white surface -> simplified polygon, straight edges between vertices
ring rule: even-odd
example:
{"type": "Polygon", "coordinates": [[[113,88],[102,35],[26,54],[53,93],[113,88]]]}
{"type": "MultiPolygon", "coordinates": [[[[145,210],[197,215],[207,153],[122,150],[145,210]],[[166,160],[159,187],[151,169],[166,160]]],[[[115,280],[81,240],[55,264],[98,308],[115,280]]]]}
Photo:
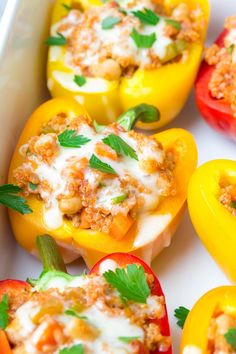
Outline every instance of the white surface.
{"type": "MultiPolygon", "coordinates": [[[[49,4],[50,0],[21,0],[19,6],[23,10],[23,4],[27,4],[24,20],[24,29],[29,28],[34,39],[31,44],[25,47],[23,53],[21,47],[11,49],[6,60],[6,49],[0,63],[0,123],[4,130],[0,139],[1,161],[0,178],[4,181],[11,152],[26,116],[43,98],[44,93],[43,66],[37,59],[42,56],[38,44],[45,34],[40,29],[43,24],[47,22],[44,18],[45,10],[49,4]],[[28,56],[30,51],[31,54],[26,65],[22,66],[22,55],[28,56]],[[33,16],[33,20],[29,15],[29,9],[33,16]],[[12,70],[11,61],[15,58],[12,70]],[[32,68],[33,62],[37,66],[32,68]],[[34,23],[34,32],[32,27],[34,23]]],[[[228,284],[227,280],[203,247],[197,237],[189,219],[187,210],[180,227],[170,247],[163,252],[153,263],[153,268],[161,281],[166,297],[168,307],[175,354],[179,353],[179,342],[181,331],[177,328],[173,315],[174,309],[181,305],[191,307],[198,298],[208,290],[219,285],[228,284]]],[[[216,158],[228,158],[235,159],[236,153],[236,144],[212,131],[199,116],[192,96],[189,100],[181,115],[168,127],[179,127],[186,128],[194,134],[198,145],[199,153],[199,163],[216,158]]],[[[41,268],[39,262],[19,248],[12,239],[7,237],[7,227],[4,221],[4,211],[0,220],[1,230],[0,237],[1,241],[0,254],[0,278],[11,277],[24,279],[28,276],[35,277],[39,274],[41,268]]],[[[207,41],[212,41],[221,30],[225,17],[236,12],[236,0],[212,0],[212,11],[211,22],[207,41]]],[[[78,261],[69,268],[74,274],[80,272],[83,268],[83,261],[78,261]]],[[[15,0],[9,0],[14,6],[15,0]]],[[[15,25],[11,25],[11,29],[15,29],[15,25]]],[[[20,24],[20,16],[17,23],[20,24]]]]}

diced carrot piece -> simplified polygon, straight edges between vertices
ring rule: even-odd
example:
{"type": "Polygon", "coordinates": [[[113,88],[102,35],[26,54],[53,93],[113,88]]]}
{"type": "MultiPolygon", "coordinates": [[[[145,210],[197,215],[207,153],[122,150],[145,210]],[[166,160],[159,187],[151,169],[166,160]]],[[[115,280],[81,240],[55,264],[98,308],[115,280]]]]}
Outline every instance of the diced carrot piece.
{"type": "Polygon", "coordinates": [[[127,215],[127,216],[121,213],[119,213],[113,218],[112,222],[110,226],[109,235],[114,238],[118,240],[122,239],[127,233],[133,224],[134,222],[133,218],[129,215],[127,215]]]}
{"type": "Polygon", "coordinates": [[[233,186],[232,190],[231,191],[231,195],[233,199],[236,199],[236,186],[233,186]]]}
{"type": "Polygon", "coordinates": [[[90,228],[90,224],[88,216],[88,214],[85,210],[84,208],[81,214],[81,219],[80,228],[85,229],[86,229],[90,228]]]}
{"type": "Polygon", "coordinates": [[[88,159],[84,157],[85,158],[81,158],[79,161],[79,165],[81,169],[85,169],[87,167],[88,163],[88,159]]]}
{"type": "MultiPolygon", "coordinates": [[[[36,343],[36,346],[37,350],[41,351],[42,350],[44,346],[50,345],[52,346],[57,344],[58,338],[60,338],[60,342],[63,343],[64,339],[63,326],[59,323],[55,321],[51,321],[51,323],[48,323],[43,332],[36,343]]],[[[35,337],[38,337],[37,329],[35,333],[34,331],[35,337]]],[[[41,332],[41,328],[39,326],[38,328],[39,332],[41,332]]]]}
{"type": "Polygon", "coordinates": [[[97,155],[108,158],[113,160],[117,160],[118,157],[116,151],[111,148],[107,145],[102,142],[98,142],[95,147],[95,151],[97,155]]]}
{"type": "Polygon", "coordinates": [[[12,349],[11,351],[10,345],[5,332],[2,330],[0,330],[0,354],[12,354],[12,349]]]}

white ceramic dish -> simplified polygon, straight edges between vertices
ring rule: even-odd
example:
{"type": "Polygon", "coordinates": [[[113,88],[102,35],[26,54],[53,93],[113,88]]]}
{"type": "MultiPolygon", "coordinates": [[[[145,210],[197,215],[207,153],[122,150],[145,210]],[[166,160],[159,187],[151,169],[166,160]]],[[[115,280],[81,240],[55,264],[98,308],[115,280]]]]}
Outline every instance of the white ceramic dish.
{"type": "MultiPolygon", "coordinates": [[[[45,85],[45,67],[46,49],[43,42],[47,35],[48,23],[52,1],[48,0],[8,0],[0,25],[0,130],[1,137],[0,142],[0,183],[5,183],[8,166],[13,149],[25,121],[34,108],[48,96],[45,85]]],[[[179,343],[181,332],[176,326],[173,314],[176,307],[183,305],[190,308],[199,297],[208,290],[219,285],[228,284],[228,281],[205,250],[198,239],[193,228],[187,210],[180,227],[173,240],[171,246],[167,249],[153,262],[152,266],[161,281],[167,301],[175,354],[179,352],[179,343]]],[[[228,158],[235,159],[236,153],[236,144],[212,131],[199,116],[192,95],[180,116],[168,127],[180,127],[185,128],[192,132],[196,139],[199,151],[199,164],[214,158],[228,158]]],[[[39,274],[41,267],[39,262],[21,249],[14,241],[9,228],[6,211],[0,207],[0,279],[7,277],[24,279],[28,276],[34,277],[39,274]]],[[[236,5],[235,0],[211,0],[212,9],[210,26],[208,34],[208,42],[213,41],[222,28],[225,17],[236,12],[236,5]]],[[[84,269],[83,261],[78,261],[70,267],[71,273],[79,273],[84,269]]]]}

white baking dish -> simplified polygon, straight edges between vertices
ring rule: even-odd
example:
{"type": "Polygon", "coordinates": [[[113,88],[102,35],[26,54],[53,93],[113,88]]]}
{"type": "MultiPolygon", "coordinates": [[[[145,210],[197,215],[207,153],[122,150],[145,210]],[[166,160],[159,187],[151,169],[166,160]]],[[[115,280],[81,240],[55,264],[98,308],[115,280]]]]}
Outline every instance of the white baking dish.
{"type": "MultiPolygon", "coordinates": [[[[0,183],[6,183],[8,165],[13,149],[25,121],[34,108],[44,100],[48,94],[46,89],[45,70],[46,48],[43,42],[47,35],[50,10],[53,1],[47,0],[8,0],[0,24],[0,155],[0,183]]],[[[206,291],[216,286],[229,283],[225,277],[207,253],[196,236],[188,216],[187,211],[182,223],[173,240],[171,247],[165,250],[152,264],[161,282],[166,295],[174,345],[174,353],[179,353],[178,345],[181,332],[177,327],[173,316],[174,308],[183,305],[189,307],[206,291]]],[[[200,118],[195,106],[193,98],[191,97],[184,110],[178,119],[172,123],[169,127],[181,127],[190,130],[196,138],[199,150],[199,163],[214,158],[236,158],[236,145],[212,131],[200,118]]],[[[38,275],[41,269],[40,263],[17,246],[9,229],[6,210],[0,207],[0,278],[10,277],[24,279],[28,276],[33,277],[38,275]]],[[[228,15],[236,12],[236,5],[235,0],[211,0],[212,6],[212,18],[209,31],[208,40],[212,41],[222,29],[224,18],[228,15]]],[[[73,273],[80,272],[84,267],[82,261],[77,261],[70,268],[73,273]]]]}

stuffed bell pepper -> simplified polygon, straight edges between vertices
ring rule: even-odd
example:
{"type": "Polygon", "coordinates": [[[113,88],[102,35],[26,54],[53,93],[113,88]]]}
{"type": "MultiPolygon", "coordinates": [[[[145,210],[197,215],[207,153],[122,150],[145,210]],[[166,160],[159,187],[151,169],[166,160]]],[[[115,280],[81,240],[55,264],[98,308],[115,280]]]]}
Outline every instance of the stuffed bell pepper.
{"type": "Polygon", "coordinates": [[[201,67],[195,86],[196,102],[201,113],[205,120],[217,131],[227,135],[236,140],[236,76],[235,72],[236,58],[236,16],[232,16],[226,19],[224,30],[216,41],[206,52],[205,59],[201,67]]]}
{"type": "Polygon", "coordinates": [[[111,254],[98,262],[88,275],[73,276],[68,274],[56,248],[55,242],[49,235],[38,236],[39,251],[43,259],[44,271],[37,280],[30,279],[26,282],[14,280],[6,280],[0,281],[0,354],[43,354],[96,354],[100,353],[141,354],[168,354],[172,353],[169,327],[165,299],[160,285],[155,275],[147,265],[134,256],[122,253],[111,254]]]}
{"type": "Polygon", "coordinates": [[[24,215],[10,210],[10,218],[14,234],[20,245],[33,254],[36,254],[35,241],[36,234],[50,233],[64,249],[63,254],[67,263],[81,255],[90,266],[106,254],[117,252],[132,252],[144,259],[149,263],[162,249],[170,244],[170,240],[179,222],[185,207],[188,180],[195,169],[197,158],[196,146],[191,134],[181,129],[172,129],[153,136],[147,136],[130,129],[137,119],[148,121],[158,119],[158,113],[155,107],[143,104],[127,111],[116,122],[103,127],[92,121],[81,105],[71,98],[55,98],[40,106],[33,114],[24,128],[12,159],[9,175],[9,182],[20,188],[32,212],[24,215]]]}
{"type": "Polygon", "coordinates": [[[181,346],[180,354],[232,354],[236,352],[236,287],[232,286],[225,286],[213,289],[207,293],[198,301],[190,312],[184,325],[181,346]]]}
{"type": "Polygon", "coordinates": [[[190,180],[188,194],[188,202],[189,210],[192,221],[197,233],[210,253],[229,278],[236,283],[236,264],[235,260],[236,248],[235,231],[236,233],[236,162],[231,160],[214,160],[204,164],[195,172],[190,180]]]}
{"type": "Polygon", "coordinates": [[[114,121],[119,114],[133,106],[144,102],[156,106],[160,112],[161,120],[150,124],[139,121],[138,126],[144,129],[153,129],[165,125],[177,115],[184,106],[196,76],[199,67],[209,15],[209,7],[208,0],[167,0],[163,1],[149,0],[142,1],[134,0],[101,1],[97,0],[57,0],[52,15],[51,34],[46,43],[50,46],[48,58],[48,87],[53,97],[71,95],[84,105],[92,117],[102,124],[107,124],[114,121]]]}

